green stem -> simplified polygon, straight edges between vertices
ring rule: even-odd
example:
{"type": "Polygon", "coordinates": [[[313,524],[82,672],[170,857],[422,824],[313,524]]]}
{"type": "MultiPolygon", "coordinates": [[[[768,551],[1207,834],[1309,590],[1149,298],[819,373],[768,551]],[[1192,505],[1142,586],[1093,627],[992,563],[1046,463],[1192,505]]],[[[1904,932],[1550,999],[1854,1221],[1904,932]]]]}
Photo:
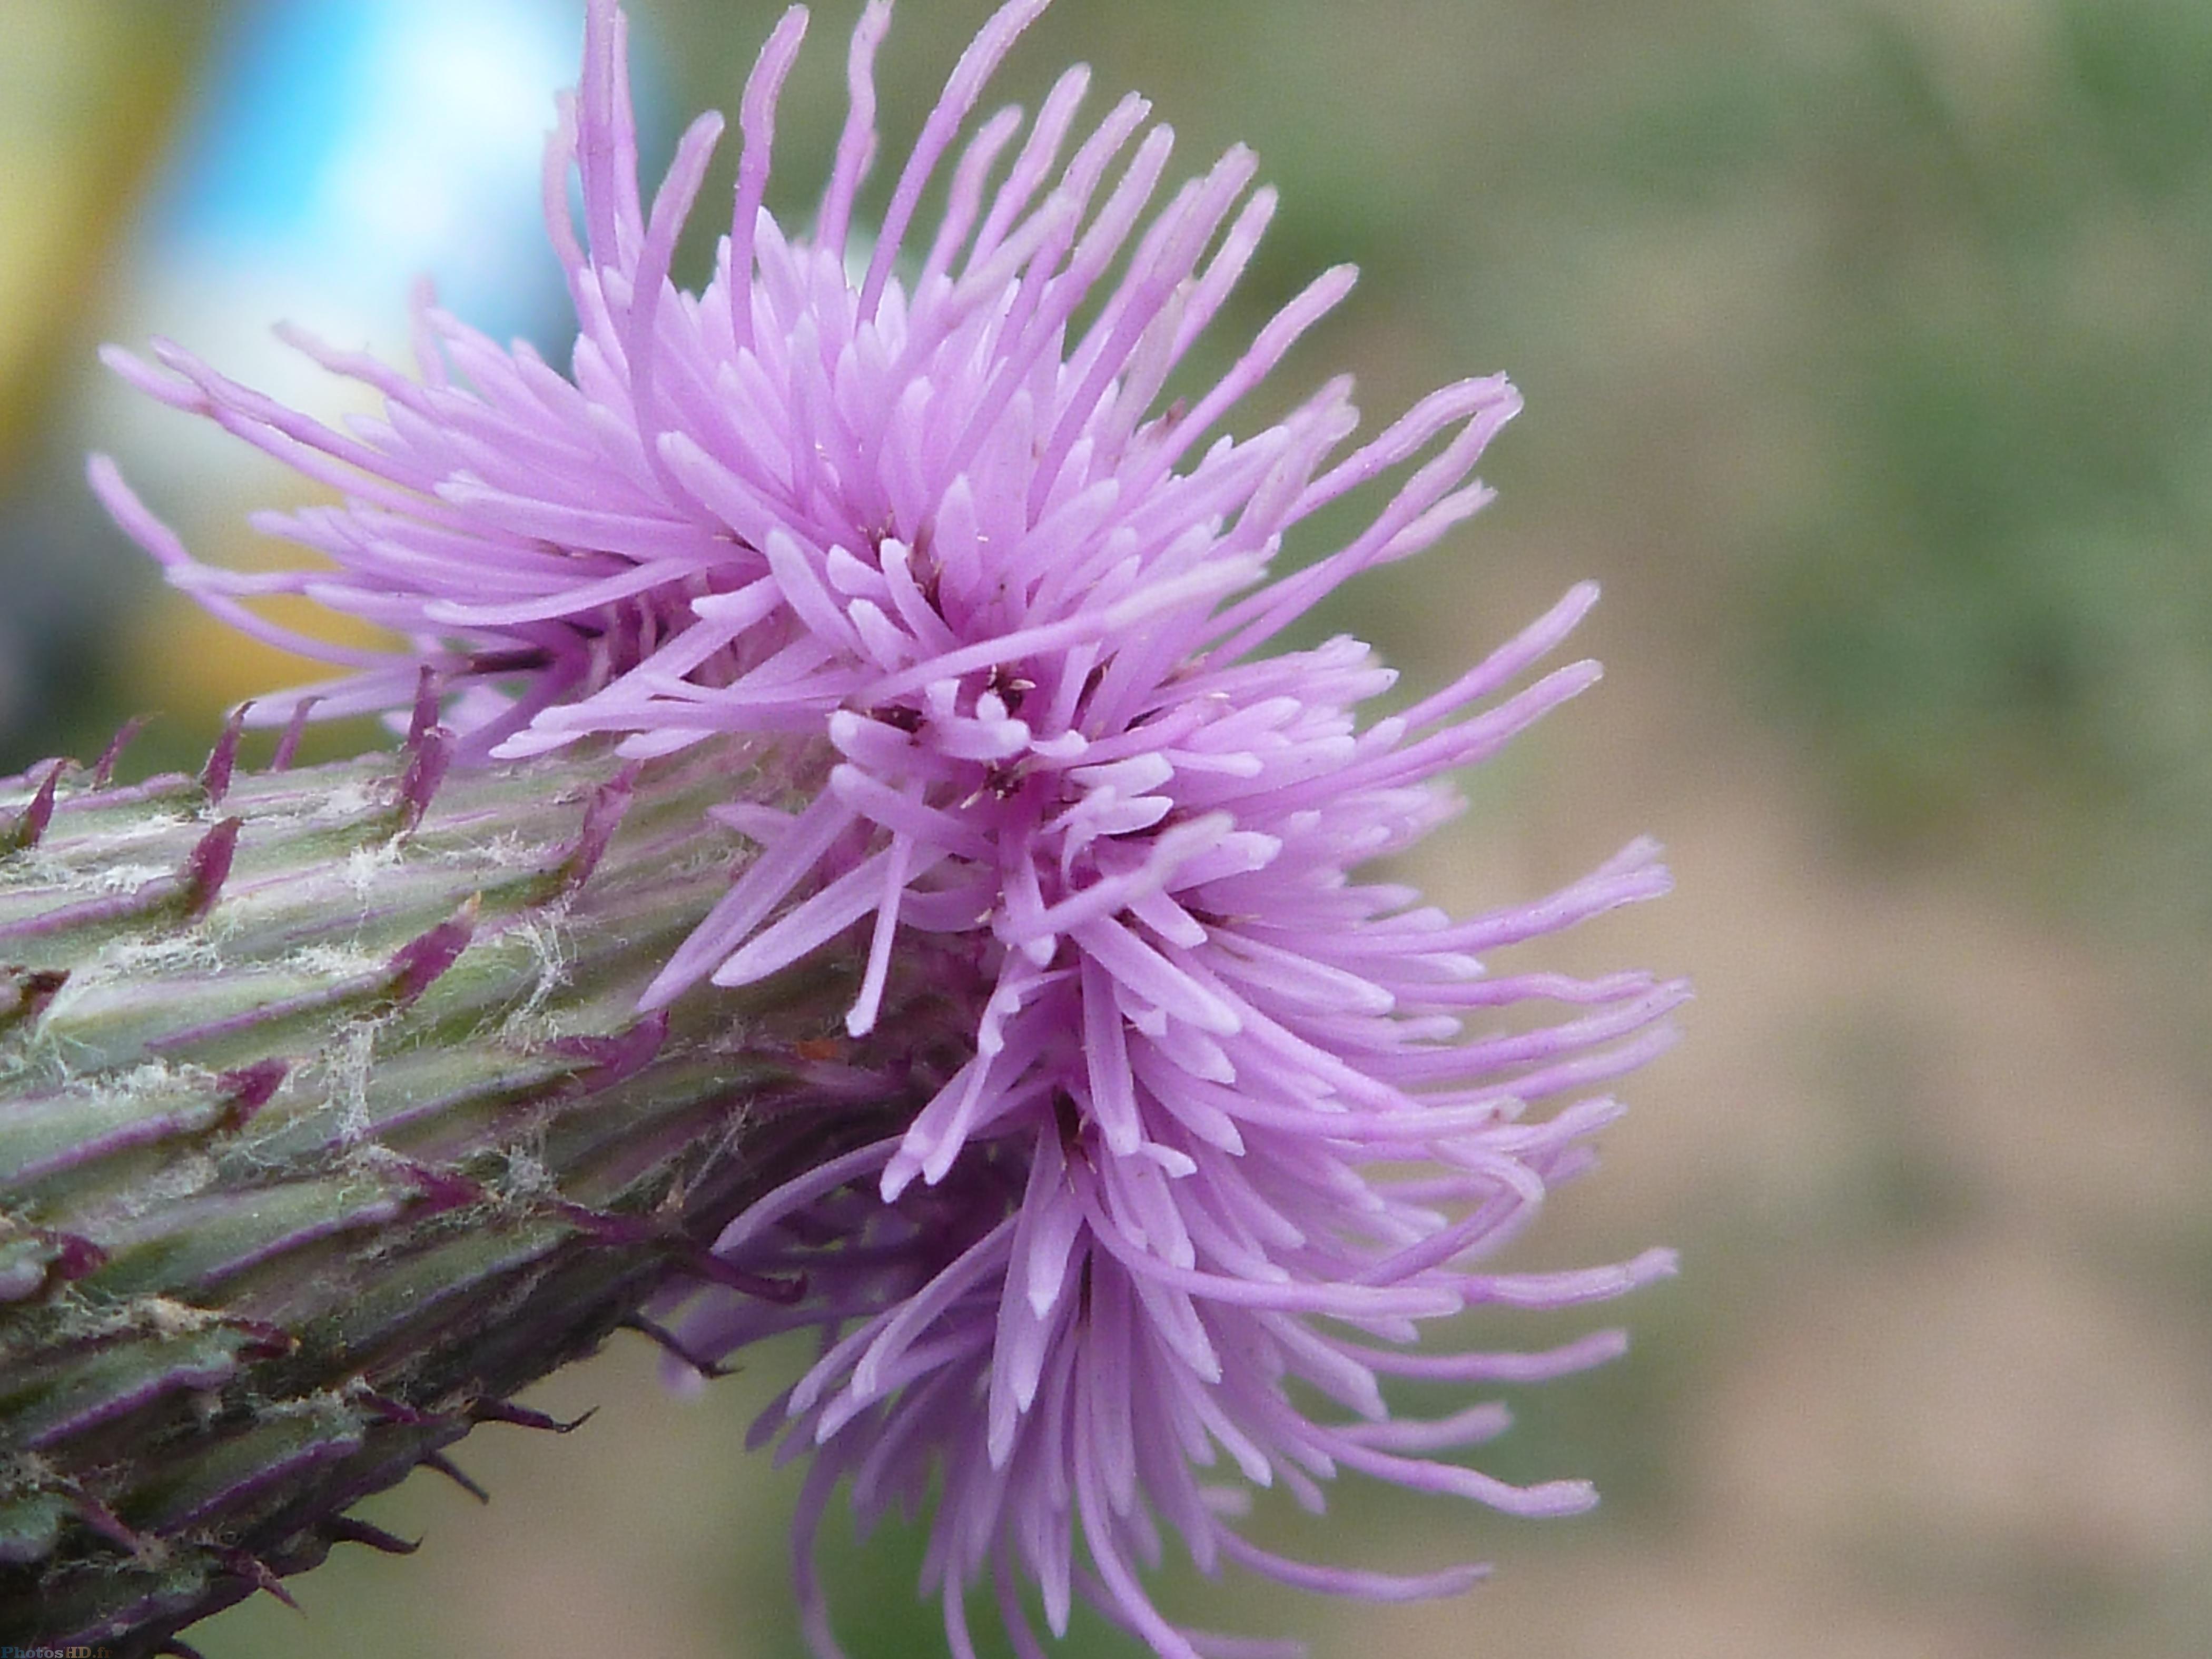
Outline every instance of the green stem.
{"type": "Polygon", "coordinates": [[[401,756],[230,779],[234,733],[204,773],[115,790],[56,767],[0,793],[0,1644],[106,1644],[118,1656],[160,1653],[184,1625],[319,1562],[334,1541],[397,1545],[344,1513],[489,1419],[550,1424],[503,1403],[517,1390],[598,1345],[674,1282],[716,1271],[705,1253],[723,1225],[770,1184],[876,1133],[941,1066],[914,1045],[859,1054],[842,1036],[853,964],[839,951],[742,994],[702,988],[650,1018],[634,1011],[656,968],[726,890],[747,844],[712,827],[702,809],[742,786],[758,799],[816,782],[704,749],[640,769],[592,750],[440,779],[443,733],[428,732],[401,756]]]}

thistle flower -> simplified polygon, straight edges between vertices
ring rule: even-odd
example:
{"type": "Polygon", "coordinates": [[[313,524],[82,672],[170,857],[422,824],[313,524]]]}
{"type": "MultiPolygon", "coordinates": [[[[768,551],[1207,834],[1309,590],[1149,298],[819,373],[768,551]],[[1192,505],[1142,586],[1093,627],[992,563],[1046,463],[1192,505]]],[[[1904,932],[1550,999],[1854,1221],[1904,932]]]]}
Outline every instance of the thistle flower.
{"type": "Polygon", "coordinates": [[[1421,1324],[1486,1302],[1555,1307],[1615,1294],[1672,1269],[1667,1252],[1583,1273],[1504,1273],[1488,1267],[1617,1110],[1596,1089],[1663,1047],[1685,988],[1644,975],[1492,975],[1482,957],[1664,889],[1655,848],[1640,842],[1563,893],[1457,922],[1357,869],[1411,846],[1454,810],[1443,775],[1482,759],[1597,677],[1587,662],[1530,678],[1596,597],[1586,585],[1454,684],[1392,716],[1360,717],[1393,678],[1359,641],[1261,654],[1352,574],[1427,549],[1488,498],[1472,469],[1518,399],[1501,378],[1447,386],[1357,448],[1349,381],[1334,381],[1255,434],[1208,438],[1352,283],[1329,270],[1273,318],[1213,386],[1161,404],[1171,376],[1228,298],[1275,207],[1239,148],[1150,214],[1172,141],[1132,96],[1078,137],[1085,71],[1063,76],[1030,121],[1001,110],[954,153],[993,70],[1046,0],[1006,4],[966,50],[896,177],[872,244],[854,231],[876,139],[871,69],[890,9],[870,3],[850,46],[850,112],[812,231],[789,235],[763,207],[778,97],[805,26],[797,8],[774,31],[743,94],[735,210],[709,283],[695,295],[668,276],[720,121],[694,124],[647,211],[639,191],[620,13],[593,0],[581,84],[548,148],[546,208],[580,320],[570,377],[422,305],[418,382],[301,338],[303,349],[384,392],[386,418],[341,434],[276,406],[169,345],[120,372],[346,493],[343,504],[257,521],[323,556],[327,567],[243,577],[198,564],[99,461],[95,487],[179,584],[244,628],[352,667],[349,678],[264,705],[270,720],[395,707],[432,674],[467,757],[536,756],[601,733],[641,759],[720,738],[821,757],[822,787],[795,805],[735,797],[712,810],[762,849],[644,990],[648,1012],[699,985],[749,986],[860,932],[867,943],[847,1032],[874,1033],[902,963],[927,963],[966,1056],[897,1133],[807,1170],[731,1224],[715,1249],[732,1269],[805,1279],[789,1306],[710,1291],[684,1314],[689,1350],[715,1357],[778,1329],[817,1328],[823,1352],[762,1429],[813,1458],[797,1539],[811,1641],[836,1652],[805,1554],[839,1481],[864,1519],[940,1488],[927,1565],[955,1653],[969,1653],[965,1594],[988,1573],[1020,1650],[1036,1652],[1019,1583],[1033,1579],[1055,1633],[1078,1590],[1166,1656],[1228,1650],[1165,1620],[1140,1581],[1170,1531],[1209,1571],[1224,1559],[1310,1588],[1385,1597],[1456,1590],[1475,1570],[1401,1579],[1283,1561],[1233,1529],[1244,1488],[1280,1484],[1313,1508],[1339,1468],[1525,1514],[1564,1513],[1593,1500],[1575,1481],[1520,1489],[1427,1454],[1480,1441],[1504,1425],[1487,1403],[1433,1424],[1393,1418],[1381,1378],[1538,1378],[1618,1352],[1613,1332],[1537,1355],[1416,1353],[1421,1324]],[[240,601],[298,592],[405,636],[382,654],[291,641],[240,601]],[[1322,507],[1390,476],[1401,479],[1363,532],[1290,574],[1271,571],[1291,532],[1322,507]],[[944,217],[921,235],[917,204],[949,161],[944,217]],[[581,177],[581,238],[565,191],[581,177]]]}

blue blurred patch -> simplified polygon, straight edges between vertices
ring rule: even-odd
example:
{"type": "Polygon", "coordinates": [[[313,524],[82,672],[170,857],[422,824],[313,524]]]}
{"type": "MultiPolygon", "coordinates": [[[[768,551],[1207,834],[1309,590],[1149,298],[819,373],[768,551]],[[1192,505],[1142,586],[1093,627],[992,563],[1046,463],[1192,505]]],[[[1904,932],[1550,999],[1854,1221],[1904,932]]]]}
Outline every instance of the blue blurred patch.
{"type": "Polygon", "coordinates": [[[212,56],[204,91],[149,227],[154,264],[251,272],[258,307],[270,303],[270,283],[299,292],[301,320],[319,311],[394,315],[416,276],[431,276],[444,306],[495,336],[546,336],[564,312],[562,285],[541,224],[540,161],[557,90],[574,83],[581,41],[581,0],[250,0],[234,13],[212,56]]]}
{"type": "Polygon", "coordinates": [[[153,226],[160,242],[276,240],[296,234],[302,210],[379,90],[368,73],[376,33],[392,16],[420,9],[404,3],[386,9],[370,0],[264,0],[244,8],[226,32],[210,64],[198,114],[182,147],[173,188],[161,197],[153,226]]]}

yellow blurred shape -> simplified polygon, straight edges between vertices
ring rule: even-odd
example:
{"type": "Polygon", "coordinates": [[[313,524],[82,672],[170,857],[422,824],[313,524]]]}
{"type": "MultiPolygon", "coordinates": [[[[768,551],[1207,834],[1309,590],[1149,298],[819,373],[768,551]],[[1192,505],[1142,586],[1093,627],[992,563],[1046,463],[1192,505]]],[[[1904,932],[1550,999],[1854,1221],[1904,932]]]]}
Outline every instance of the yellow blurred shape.
{"type": "MultiPolygon", "coordinates": [[[[343,668],[282,650],[245,635],[205,611],[185,594],[164,590],[155,603],[139,611],[130,624],[123,651],[133,704],[174,716],[184,721],[211,726],[227,710],[246,699],[341,675],[343,668]]],[[[252,602],[257,612],[283,626],[336,643],[372,648],[392,644],[392,636],[368,624],[329,611],[303,598],[281,597],[252,602]]]]}
{"type": "Polygon", "coordinates": [[[179,50],[187,34],[197,34],[199,8],[128,3],[126,0],[0,0],[0,442],[3,463],[34,417],[40,381],[52,354],[100,287],[100,255],[131,198],[130,182],[162,136],[191,54],[179,50]]]}

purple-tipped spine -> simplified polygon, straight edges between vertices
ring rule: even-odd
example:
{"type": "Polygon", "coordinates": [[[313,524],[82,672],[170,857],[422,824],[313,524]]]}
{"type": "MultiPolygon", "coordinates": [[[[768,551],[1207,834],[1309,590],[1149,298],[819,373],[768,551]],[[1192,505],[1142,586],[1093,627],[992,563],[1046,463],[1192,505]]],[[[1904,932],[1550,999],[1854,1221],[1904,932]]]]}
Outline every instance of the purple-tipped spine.
{"type": "Polygon", "coordinates": [[[223,731],[210,752],[198,779],[210,806],[220,805],[229,787],[234,771],[250,702],[235,707],[228,718],[223,731]]]}
{"type": "Polygon", "coordinates": [[[0,818],[0,855],[36,846],[48,827],[55,804],[57,787],[69,763],[64,760],[52,763],[38,790],[27,806],[0,818]]]}
{"type": "Polygon", "coordinates": [[[406,749],[408,764],[398,789],[398,835],[413,830],[421,822],[451,766],[455,745],[454,735],[444,726],[433,726],[411,737],[406,749]]]}
{"type": "Polygon", "coordinates": [[[299,699],[272,754],[269,769],[271,773],[281,774],[291,769],[304,735],[306,727],[314,708],[324,699],[309,694],[299,699]]]}
{"type": "Polygon", "coordinates": [[[123,753],[148,723],[149,716],[136,716],[125,721],[117,731],[95,763],[91,775],[92,787],[98,790],[106,787],[123,753]]]}
{"type": "Polygon", "coordinates": [[[387,970],[391,977],[389,996],[402,1007],[415,1001],[458,961],[474,937],[480,905],[474,896],[460,910],[410,941],[392,957],[387,970]]]}
{"type": "Polygon", "coordinates": [[[195,919],[204,916],[215,902],[231,870],[244,820],[233,817],[218,821],[194,847],[180,875],[180,909],[185,918],[195,919]]]}

